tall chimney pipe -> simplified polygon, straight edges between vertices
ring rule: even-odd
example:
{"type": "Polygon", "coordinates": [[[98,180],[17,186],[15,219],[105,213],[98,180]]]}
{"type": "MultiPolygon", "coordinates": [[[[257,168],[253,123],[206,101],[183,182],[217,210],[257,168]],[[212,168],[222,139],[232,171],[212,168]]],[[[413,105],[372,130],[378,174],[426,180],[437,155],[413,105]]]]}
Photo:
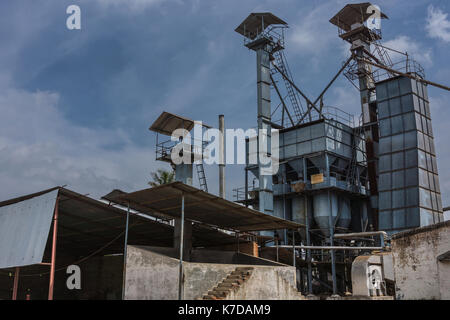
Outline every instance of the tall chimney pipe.
{"type": "Polygon", "coordinates": [[[219,115],[219,130],[221,134],[220,136],[219,145],[219,195],[221,198],[225,199],[225,149],[224,138],[225,132],[224,115],[219,115]]]}

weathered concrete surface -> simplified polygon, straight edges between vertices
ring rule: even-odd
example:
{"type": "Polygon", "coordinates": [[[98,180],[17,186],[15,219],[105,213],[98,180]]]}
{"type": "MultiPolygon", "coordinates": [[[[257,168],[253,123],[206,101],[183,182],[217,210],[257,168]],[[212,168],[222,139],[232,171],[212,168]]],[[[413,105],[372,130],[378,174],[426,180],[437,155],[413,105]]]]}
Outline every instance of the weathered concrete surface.
{"type": "Polygon", "coordinates": [[[224,300],[306,300],[306,299],[295,287],[296,279],[295,272],[295,268],[287,266],[282,267],[268,266],[254,266],[254,269],[249,279],[230,293],[224,300]]]}
{"type": "MultiPolygon", "coordinates": [[[[241,254],[236,255],[231,252],[225,252],[222,261],[237,261],[241,263],[219,263],[183,262],[184,286],[184,298],[189,300],[201,297],[224,279],[239,266],[245,266],[244,262],[252,262],[251,266],[255,268],[255,276],[249,286],[244,289],[235,299],[288,299],[299,298],[294,287],[296,281],[294,268],[278,264],[267,266],[273,262],[241,254]],[[260,264],[266,265],[257,265],[258,259],[260,264]]],[[[178,299],[179,260],[168,256],[163,253],[155,253],[156,248],[146,247],[128,246],[125,291],[125,299],[142,300],[157,300],[178,299]]],[[[204,251],[198,257],[204,258],[207,253],[220,261],[220,252],[204,251]]],[[[192,257],[197,256],[193,253],[192,257]]]]}
{"type": "Polygon", "coordinates": [[[439,262],[436,258],[450,250],[450,221],[438,224],[413,230],[395,235],[392,239],[392,251],[394,259],[394,266],[396,285],[396,299],[450,299],[450,262],[439,262]]]}
{"type": "Polygon", "coordinates": [[[179,260],[161,254],[155,253],[144,247],[127,246],[127,259],[125,289],[125,300],[174,300],[178,298],[179,260]]]}

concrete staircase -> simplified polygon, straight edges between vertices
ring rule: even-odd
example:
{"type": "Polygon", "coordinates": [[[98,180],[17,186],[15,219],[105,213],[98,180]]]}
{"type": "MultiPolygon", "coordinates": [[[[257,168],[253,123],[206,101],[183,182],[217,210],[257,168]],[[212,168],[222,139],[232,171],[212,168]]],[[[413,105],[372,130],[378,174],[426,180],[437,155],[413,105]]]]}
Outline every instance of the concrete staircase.
{"type": "Polygon", "coordinates": [[[226,278],[210,291],[201,298],[201,300],[222,300],[226,298],[233,290],[238,290],[243,283],[249,279],[254,269],[253,267],[238,267],[229,274],[226,278]]]}

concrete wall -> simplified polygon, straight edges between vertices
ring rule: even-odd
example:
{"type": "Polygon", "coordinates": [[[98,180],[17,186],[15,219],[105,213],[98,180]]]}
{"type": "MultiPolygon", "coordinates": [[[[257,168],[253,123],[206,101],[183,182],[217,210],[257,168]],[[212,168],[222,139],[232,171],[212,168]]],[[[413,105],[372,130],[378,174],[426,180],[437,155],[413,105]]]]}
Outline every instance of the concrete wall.
{"type": "Polygon", "coordinates": [[[296,279],[294,267],[271,267],[260,266],[255,267],[250,278],[227,296],[226,300],[303,300],[305,299],[295,287],[296,279]]]}
{"type": "Polygon", "coordinates": [[[125,300],[173,300],[178,299],[179,264],[178,260],[159,253],[155,253],[144,247],[128,246],[127,249],[126,272],[125,289],[125,300]]]}
{"type": "Polygon", "coordinates": [[[447,252],[450,250],[450,222],[445,222],[430,226],[416,229],[393,236],[392,243],[392,249],[394,260],[394,266],[396,285],[396,299],[450,299],[450,262],[439,262],[437,259],[438,256],[447,252]]]}
{"type": "MultiPolygon", "coordinates": [[[[201,250],[199,254],[191,256],[203,259],[207,256],[212,257],[218,261],[237,261],[241,263],[221,263],[183,262],[184,284],[184,298],[189,300],[200,298],[224,279],[239,266],[247,266],[242,262],[249,262],[252,267],[261,271],[256,272],[255,281],[242,293],[244,296],[265,299],[275,298],[277,292],[286,296],[290,286],[295,287],[295,271],[293,267],[286,267],[281,264],[275,264],[267,260],[257,258],[247,255],[224,251],[221,259],[221,252],[201,250]]],[[[163,254],[155,252],[149,247],[128,246],[125,291],[125,299],[132,300],[171,300],[178,299],[179,261],[163,254]]]]}

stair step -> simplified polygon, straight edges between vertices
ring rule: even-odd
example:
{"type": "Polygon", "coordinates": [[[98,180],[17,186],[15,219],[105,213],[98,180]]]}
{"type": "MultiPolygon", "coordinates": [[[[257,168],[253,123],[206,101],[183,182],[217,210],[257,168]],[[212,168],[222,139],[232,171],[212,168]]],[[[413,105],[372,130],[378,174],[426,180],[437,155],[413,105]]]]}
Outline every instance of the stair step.
{"type": "Polygon", "coordinates": [[[238,284],[233,282],[234,283],[225,283],[223,282],[219,284],[216,288],[223,289],[238,287],[239,286],[238,284]]]}
{"type": "Polygon", "coordinates": [[[227,297],[225,296],[229,293],[228,289],[227,291],[218,291],[215,290],[208,292],[208,294],[216,297],[227,297]]]}

